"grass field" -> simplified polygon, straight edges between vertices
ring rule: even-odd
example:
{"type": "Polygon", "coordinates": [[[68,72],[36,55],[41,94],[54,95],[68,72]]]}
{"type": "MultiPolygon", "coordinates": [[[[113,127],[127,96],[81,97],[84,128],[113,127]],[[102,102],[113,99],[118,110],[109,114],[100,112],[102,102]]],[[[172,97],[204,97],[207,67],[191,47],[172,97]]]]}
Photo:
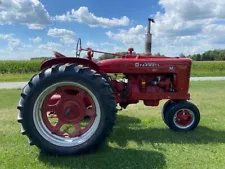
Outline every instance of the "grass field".
{"type": "Polygon", "coordinates": [[[0,110],[1,114],[0,119],[0,169],[18,169],[22,168],[49,169],[53,168],[58,169],[65,169],[67,168],[80,169],[150,169],[154,168],[161,169],[221,169],[225,168],[224,152],[225,148],[225,106],[224,102],[225,98],[225,81],[214,81],[208,82],[191,82],[191,87],[190,91],[192,95],[192,100],[199,108],[201,112],[201,120],[198,128],[192,132],[183,133],[170,131],[162,121],[160,115],[160,111],[164,101],[157,108],[144,107],[142,103],[136,105],[132,105],[118,114],[118,120],[113,132],[105,144],[94,154],[81,156],[63,157],[57,157],[40,154],[37,148],[28,146],[27,137],[20,135],[20,126],[17,122],[17,113],[16,106],[19,98],[20,90],[0,90],[0,110]]]}
{"type": "Polygon", "coordinates": [[[225,61],[193,61],[191,75],[193,77],[199,76],[197,77],[210,76],[225,76],[225,61]]]}
{"type": "Polygon", "coordinates": [[[34,73],[18,74],[20,73],[14,73],[12,74],[0,74],[0,82],[22,82],[27,81],[33,77],[34,73]]]}

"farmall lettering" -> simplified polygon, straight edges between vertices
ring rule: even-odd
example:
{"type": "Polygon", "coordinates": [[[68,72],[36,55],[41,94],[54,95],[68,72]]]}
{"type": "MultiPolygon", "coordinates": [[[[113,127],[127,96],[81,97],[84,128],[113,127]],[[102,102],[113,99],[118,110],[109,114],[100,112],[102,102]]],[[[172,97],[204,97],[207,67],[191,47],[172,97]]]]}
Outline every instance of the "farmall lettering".
{"type": "Polygon", "coordinates": [[[161,66],[157,63],[146,62],[144,63],[137,63],[139,62],[135,63],[135,67],[155,67],[153,68],[158,67],[161,66]]]}

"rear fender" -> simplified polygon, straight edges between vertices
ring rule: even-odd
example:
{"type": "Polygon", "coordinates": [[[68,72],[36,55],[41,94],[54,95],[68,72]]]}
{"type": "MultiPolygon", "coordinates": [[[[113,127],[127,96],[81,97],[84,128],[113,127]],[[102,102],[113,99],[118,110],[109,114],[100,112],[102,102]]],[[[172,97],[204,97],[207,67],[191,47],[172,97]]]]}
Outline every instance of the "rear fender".
{"type": "Polygon", "coordinates": [[[97,72],[99,72],[99,66],[95,63],[87,59],[77,58],[71,58],[68,57],[64,58],[55,58],[42,62],[40,69],[41,70],[45,69],[46,68],[50,67],[57,64],[76,63],[74,64],[82,65],[86,67],[88,67],[96,71],[97,72]]]}

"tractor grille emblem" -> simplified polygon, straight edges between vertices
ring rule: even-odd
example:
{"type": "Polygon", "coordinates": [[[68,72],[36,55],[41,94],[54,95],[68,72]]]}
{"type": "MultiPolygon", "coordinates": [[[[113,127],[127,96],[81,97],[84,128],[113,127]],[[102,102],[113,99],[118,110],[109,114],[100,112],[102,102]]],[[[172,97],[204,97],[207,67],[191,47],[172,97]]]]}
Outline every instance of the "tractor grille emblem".
{"type": "Polygon", "coordinates": [[[161,66],[157,63],[148,63],[150,62],[142,63],[137,63],[139,62],[135,63],[135,67],[158,67],[161,66]]]}

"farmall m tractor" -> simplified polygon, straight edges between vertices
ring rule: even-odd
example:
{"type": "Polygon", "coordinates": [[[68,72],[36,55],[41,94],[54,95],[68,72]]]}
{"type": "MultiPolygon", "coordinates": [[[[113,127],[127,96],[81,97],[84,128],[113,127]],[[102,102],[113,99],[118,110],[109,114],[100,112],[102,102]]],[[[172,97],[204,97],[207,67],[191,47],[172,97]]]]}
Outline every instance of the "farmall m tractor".
{"type": "Polygon", "coordinates": [[[46,60],[42,63],[40,73],[32,77],[23,90],[17,107],[19,111],[18,120],[22,127],[22,134],[26,135],[29,139],[30,145],[35,145],[44,152],[52,154],[63,155],[81,154],[93,151],[103,143],[113,129],[116,119],[117,107],[120,106],[123,110],[130,104],[137,104],[140,100],[147,106],[158,106],[161,100],[166,99],[167,101],[164,105],[161,114],[163,120],[168,127],[175,131],[189,131],[196,128],[200,120],[200,114],[198,108],[192,103],[186,100],[190,100],[189,87],[190,74],[192,61],[187,58],[151,56],[151,40],[152,34],[150,33],[151,23],[154,19],[149,19],[145,47],[145,54],[141,55],[137,55],[133,54],[133,48],[128,49],[129,53],[125,55],[113,54],[120,57],[112,59],[97,61],[93,58],[93,53],[106,53],[104,52],[96,51],[89,48],[82,49],[80,38],[77,43],[77,48],[76,57],[67,57],[55,51],[56,58],[46,60]],[[108,75],[112,74],[123,74],[124,76],[122,80],[113,79],[108,75]],[[83,58],[79,58],[81,51],[87,51],[87,56],[83,58]]]}

